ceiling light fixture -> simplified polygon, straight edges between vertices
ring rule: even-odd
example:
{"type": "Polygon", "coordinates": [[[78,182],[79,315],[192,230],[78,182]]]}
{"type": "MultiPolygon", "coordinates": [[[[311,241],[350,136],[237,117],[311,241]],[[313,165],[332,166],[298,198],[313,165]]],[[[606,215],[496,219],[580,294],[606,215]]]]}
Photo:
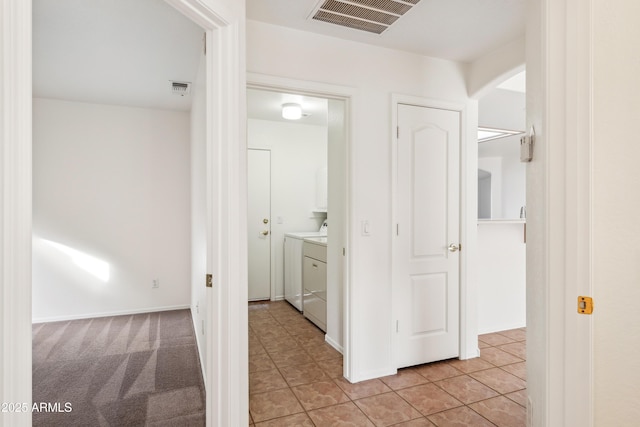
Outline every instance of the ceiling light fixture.
{"type": "Polygon", "coordinates": [[[302,116],[302,108],[299,104],[293,103],[286,103],[282,105],[282,118],[289,120],[299,120],[302,116]]]}

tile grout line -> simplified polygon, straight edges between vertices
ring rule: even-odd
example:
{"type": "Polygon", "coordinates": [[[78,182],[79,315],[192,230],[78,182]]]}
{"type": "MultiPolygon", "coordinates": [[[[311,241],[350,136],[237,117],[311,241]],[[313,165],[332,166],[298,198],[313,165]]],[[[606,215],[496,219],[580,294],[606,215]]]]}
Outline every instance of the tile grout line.
{"type": "MultiPolygon", "coordinates": [[[[429,417],[453,409],[466,407],[490,424],[495,425],[494,423],[475,410],[469,405],[501,397],[505,398],[521,407],[524,407],[520,403],[506,395],[519,392],[526,389],[526,380],[503,368],[503,367],[522,363],[526,363],[526,359],[522,359],[517,355],[502,349],[498,346],[513,344],[522,344],[526,345],[526,339],[522,340],[516,340],[506,335],[495,333],[511,341],[493,345],[479,338],[479,341],[487,346],[483,348],[494,348],[520,360],[499,366],[485,359],[478,358],[490,365],[484,368],[470,371],[460,370],[460,374],[453,375],[448,377],[432,380],[414,370],[414,372],[427,381],[425,384],[432,384],[449,396],[459,402],[460,406],[440,411],[427,415],[422,414],[418,409],[399,394],[398,391],[419,386],[420,384],[394,389],[381,379],[379,380],[390,390],[354,399],[339,385],[337,381],[340,377],[333,378],[329,370],[322,367],[319,362],[332,359],[331,357],[326,357],[319,360],[311,354],[312,345],[303,345],[299,337],[305,335],[300,328],[292,326],[288,328],[284,326],[289,322],[282,321],[271,313],[266,309],[267,316],[266,318],[276,322],[284,331],[287,338],[295,340],[296,344],[303,350],[303,353],[311,359],[313,364],[327,377],[326,381],[334,384],[348,400],[344,402],[326,405],[308,411],[298,396],[293,390],[296,387],[304,385],[311,385],[324,380],[312,380],[311,382],[293,386],[285,377],[281,369],[294,365],[278,366],[273,359],[273,355],[281,351],[267,351],[259,337],[258,340],[269,360],[280,375],[302,409],[298,414],[303,414],[315,425],[309,413],[312,411],[339,405],[346,403],[352,403],[358,410],[362,414],[370,421],[375,424],[372,418],[356,403],[367,398],[392,393],[399,398],[422,416],[414,419],[424,418],[430,421],[429,417]],[[470,378],[498,394],[495,396],[465,404],[437,383],[448,379],[461,377],[463,376],[470,378]],[[472,374],[493,369],[499,369],[503,372],[525,382],[525,388],[514,390],[507,393],[502,393],[494,388],[473,377],[472,374]]],[[[289,415],[284,415],[261,421],[271,421],[286,417],[289,415]]],[[[450,363],[452,361],[444,361],[444,363],[456,369],[454,365],[450,363]]],[[[256,322],[262,322],[262,319],[255,319],[256,322]]],[[[259,336],[254,329],[254,335],[259,336]]]]}

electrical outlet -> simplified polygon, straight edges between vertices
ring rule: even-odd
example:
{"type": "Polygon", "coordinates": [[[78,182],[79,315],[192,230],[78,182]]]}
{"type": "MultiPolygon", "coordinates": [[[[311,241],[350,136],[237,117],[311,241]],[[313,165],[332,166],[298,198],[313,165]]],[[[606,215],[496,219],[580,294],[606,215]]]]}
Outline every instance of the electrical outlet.
{"type": "Polygon", "coordinates": [[[159,279],[153,279],[152,284],[152,288],[159,288],[159,279]]]}

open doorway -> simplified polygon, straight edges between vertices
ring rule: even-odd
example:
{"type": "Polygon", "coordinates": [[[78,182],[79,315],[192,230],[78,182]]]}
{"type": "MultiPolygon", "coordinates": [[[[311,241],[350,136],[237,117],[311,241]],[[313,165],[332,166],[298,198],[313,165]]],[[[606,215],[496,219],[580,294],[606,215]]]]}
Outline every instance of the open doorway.
{"type": "Polygon", "coordinates": [[[479,98],[478,107],[479,116],[478,151],[478,330],[480,335],[526,327],[526,164],[520,161],[520,138],[525,131],[526,114],[525,73],[522,71],[479,98]]]}
{"type": "MultiPolygon", "coordinates": [[[[259,267],[264,265],[251,257],[252,238],[260,244],[266,235],[262,230],[267,230],[270,237],[270,267],[268,271],[271,293],[265,298],[253,298],[258,300],[284,301],[323,331],[325,341],[340,352],[344,352],[344,307],[347,222],[347,157],[346,100],[329,97],[323,94],[271,87],[249,87],[248,92],[248,148],[251,155],[268,150],[270,161],[270,184],[271,198],[268,218],[256,217],[258,228],[251,232],[253,224],[249,224],[249,296],[252,291],[251,277],[258,278],[268,273],[256,274],[259,267]],[[323,254],[320,263],[314,261],[310,265],[325,268],[318,290],[304,284],[304,245],[315,245],[323,254]],[[297,120],[283,118],[283,106],[301,107],[297,120]]],[[[249,203],[262,198],[263,194],[252,194],[252,175],[256,172],[249,169],[249,203]]],[[[253,164],[250,156],[248,167],[253,164]]]]}
{"type": "MultiPolygon", "coordinates": [[[[213,218],[207,231],[207,246],[210,250],[214,241],[216,252],[207,250],[207,270],[213,273],[221,285],[206,292],[207,302],[221,309],[210,311],[206,321],[209,337],[207,347],[216,348],[215,340],[224,341],[232,350],[233,357],[212,351],[207,353],[207,371],[208,385],[207,413],[216,425],[239,425],[246,417],[246,356],[246,342],[246,322],[241,322],[246,313],[238,302],[246,300],[246,278],[238,265],[245,265],[246,255],[236,248],[237,238],[229,239],[227,235],[245,235],[246,223],[241,227],[234,221],[245,214],[243,177],[246,173],[245,164],[238,156],[225,157],[218,154],[227,150],[227,140],[244,148],[244,126],[240,127],[238,114],[232,115],[232,120],[224,120],[229,111],[221,105],[237,105],[243,109],[244,78],[238,53],[244,46],[240,35],[244,17],[239,8],[211,5],[203,0],[166,0],[174,7],[206,29],[209,54],[206,61],[207,87],[206,99],[208,124],[217,123],[214,133],[208,125],[206,162],[209,172],[218,171],[233,196],[224,202],[235,215],[231,216],[222,211],[214,211],[208,203],[208,212],[213,218]],[[228,259],[221,260],[220,252],[235,254],[228,259]],[[228,372],[229,376],[215,377],[216,372],[228,372]],[[239,310],[225,310],[232,305],[239,310]],[[231,406],[240,409],[228,411],[231,406]]],[[[5,385],[4,401],[32,402],[31,281],[32,201],[31,197],[32,169],[31,159],[32,111],[32,2],[8,0],[3,3],[6,24],[0,31],[8,42],[3,51],[9,59],[0,77],[4,87],[12,90],[4,92],[6,108],[1,109],[5,131],[2,137],[2,156],[7,167],[1,169],[6,191],[3,196],[3,240],[5,244],[2,266],[4,276],[2,305],[5,315],[2,338],[5,345],[2,374],[5,385]]],[[[14,425],[31,424],[31,412],[6,414],[14,425]]],[[[208,174],[208,201],[230,194],[220,195],[212,174],[208,174]]]]}
{"type": "Polygon", "coordinates": [[[249,188],[248,198],[249,300],[277,300],[286,299],[302,312],[301,292],[293,289],[291,273],[285,255],[285,241],[298,237],[327,236],[328,212],[327,204],[328,171],[328,99],[248,88],[248,158],[249,188]],[[288,119],[282,116],[282,105],[300,106],[300,116],[288,119]]]}
{"type": "MultiPolygon", "coordinates": [[[[206,118],[206,71],[203,53],[203,29],[165,2],[138,0],[106,2],[54,2],[34,1],[33,165],[33,316],[35,322],[62,321],[36,328],[35,338],[50,335],[34,341],[33,401],[67,401],[72,405],[74,418],[89,424],[145,423],[145,405],[153,405],[151,396],[182,388],[185,397],[199,403],[191,415],[205,421],[202,345],[199,350],[195,338],[201,323],[189,310],[192,305],[191,258],[206,258],[206,244],[202,253],[191,250],[192,201],[192,173],[191,149],[193,136],[205,134],[206,118]],[[183,371],[181,381],[167,381],[168,372],[183,371]],[[55,368],[57,363],[76,365],[75,376],[68,370],[55,368]],[[65,388],[50,386],[64,381],[65,388]],[[184,344],[179,350],[173,345],[180,341],[184,344]],[[183,362],[170,366],[170,359],[183,362]]],[[[205,297],[200,305],[192,304],[206,314],[205,297]]],[[[204,199],[199,205],[207,216],[204,199]]],[[[205,170],[200,187],[204,188],[205,170]]]]}

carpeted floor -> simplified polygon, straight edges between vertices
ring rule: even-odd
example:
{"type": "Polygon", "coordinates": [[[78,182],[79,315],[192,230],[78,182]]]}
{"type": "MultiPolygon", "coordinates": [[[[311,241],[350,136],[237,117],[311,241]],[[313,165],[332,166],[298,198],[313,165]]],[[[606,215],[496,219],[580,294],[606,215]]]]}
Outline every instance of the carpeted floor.
{"type": "Polygon", "coordinates": [[[33,324],[33,403],[46,403],[51,411],[33,412],[33,426],[205,426],[205,393],[190,311],[186,309],[162,312],[37,324],[33,324]]]}

